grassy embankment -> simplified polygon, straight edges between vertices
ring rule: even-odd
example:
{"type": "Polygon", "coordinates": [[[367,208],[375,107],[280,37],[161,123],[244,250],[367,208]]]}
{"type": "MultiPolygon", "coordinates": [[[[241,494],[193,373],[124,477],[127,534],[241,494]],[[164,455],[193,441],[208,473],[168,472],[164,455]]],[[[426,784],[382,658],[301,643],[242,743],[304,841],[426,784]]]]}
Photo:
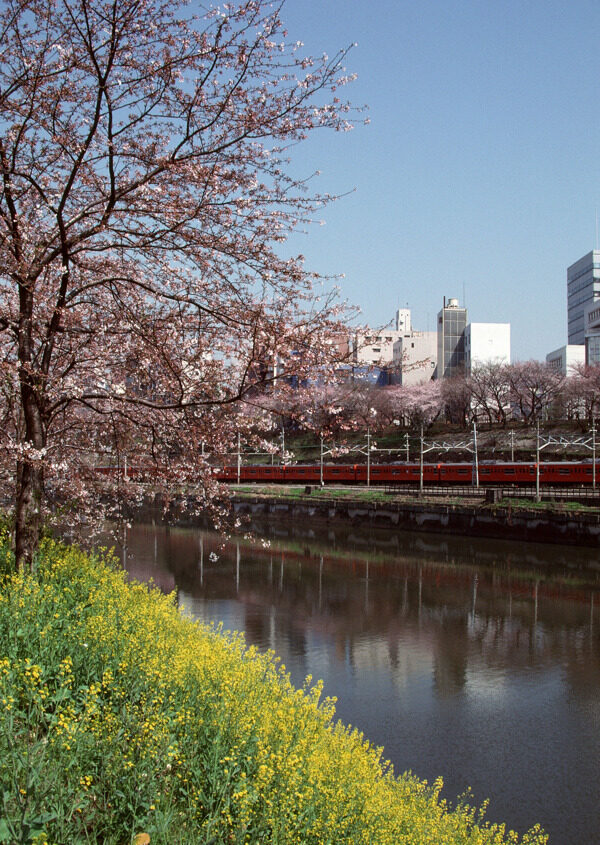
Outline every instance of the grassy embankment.
{"type": "MultiPolygon", "coordinates": [[[[250,843],[372,843],[376,845],[467,843],[543,843],[547,839],[538,829],[520,837],[482,822],[479,813],[463,804],[451,812],[439,798],[440,782],[430,787],[409,775],[396,778],[358,732],[333,722],[333,702],[319,700],[319,686],[296,691],[272,657],[246,648],[241,637],[206,628],[181,616],[170,599],[142,585],[129,585],[109,556],[90,558],[77,549],[46,541],[35,576],[3,576],[0,597],[0,699],[3,725],[0,734],[0,843],[112,843],[120,845],[137,841],[184,845],[250,843]]],[[[0,528],[0,570],[9,571],[12,562],[6,529],[0,528]]]]}

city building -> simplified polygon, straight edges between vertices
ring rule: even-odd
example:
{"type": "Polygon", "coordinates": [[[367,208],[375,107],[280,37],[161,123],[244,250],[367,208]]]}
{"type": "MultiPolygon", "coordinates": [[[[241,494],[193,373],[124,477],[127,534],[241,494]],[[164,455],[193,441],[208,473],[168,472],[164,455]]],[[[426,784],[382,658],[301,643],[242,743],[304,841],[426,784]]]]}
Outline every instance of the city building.
{"type": "Polygon", "coordinates": [[[394,345],[400,335],[398,331],[390,329],[382,329],[372,330],[367,329],[363,332],[354,335],[352,346],[351,364],[348,369],[349,377],[375,385],[386,386],[394,380],[393,366],[394,350],[394,345]]]}
{"type": "Polygon", "coordinates": [[[573,374],[574,369],[577,365],[585,363],[585,346],[578,344],[570,344],[559,348],[551,352],[546,355],[546,363],[566,377],[573,374]]]}
{"type": "Polygon", "coordinates": [[[354,338],[352,359],[354,364],[360,365],[385,366],[391,366],[393,362],[393,356],[394,344],[402,334],[397,331],[389,329],[379,330],[371,332],[367,330],[362,333],[357,333],[354,338]]]}
{"type": "Polygon", "coordinates": [[[393,369],[392,382],[403,385],[411,385],[431,380],[435,373],[437,358],[437,333],[417,331],[412,328],[410,308],[396,310],[396,329],[398,337],[393,346],[393,369]]]}
{"type": "Polygon", "coordinates": [[[398,375],[398,382],[404,386],[421,383],[435,378],[437,357],[437,332],[423,332],[412,330],[407,334],[401,337],[394,343],[394,356],[393,360],[394,370],[398,375]]]}
{"type": "Polygon", "coordinates": [[[568,345],[585,345],[585,327],[584,317],[586,306],[600,298],[600,250],[593,250],[573,264],[567,269],[567,298],[568,320],[568,345]]]}
{"type": "Polygon", "coordinates": [[[397,333],[409,335],[412,330],[411,319],[411,313],[410,309],[406,308],[404,309],[398,309],[396,312],[395,323],[397,333]]]}
{"type": "Polygon", "coordinates": [[[493,363],[510,364],[510,323],[470,323],[465,327],[464,335],[465,374],[469,374],[474,366],[493,363]]]}
{"type": "Polygon", "coordinates": [[[600,364],[600,300],[592,300],[585,305],[584,312],[585,337],[584,344],[584,360],[586,365],[594,366],[600,364]]]}
{"type": "Polygon", "coordinates": [[[444,296],[444,306],[438,314],[437,337],[437,378],[447,378],[457,375],[465,375],[465,364],[464,333],[467,323],[467,309],[459,306],[458,299],[450,298],[447,303],[444,296]]]}
{"type": "Polygon", "coordinates": [[[412,327],[410,308],[396,310],[395,321],[395,329],[365,331],[355,334],[352,355],[352,368],[354,377],[371,380],[379,384],[414,384],[430,380],[435,375],[437,356],[437,333],[416,331],[412,327]]]}
{"type": "Polygon", "coordinates": [[[355,335],[352,354],[352,368],[355,375],[366,368],[383,371],[377,383],[412,385],[435,379],[468,374],[474,365],[494,362],[510,363],[510,323],[467,323],[468,311],[454,298],[444,299],[443,307],[438,315],[437,331],[431,332],[417,331],[412,326],[410,308],[397,309],[395,317],[395,329],[371,331],[367,329],[355,335]]]}

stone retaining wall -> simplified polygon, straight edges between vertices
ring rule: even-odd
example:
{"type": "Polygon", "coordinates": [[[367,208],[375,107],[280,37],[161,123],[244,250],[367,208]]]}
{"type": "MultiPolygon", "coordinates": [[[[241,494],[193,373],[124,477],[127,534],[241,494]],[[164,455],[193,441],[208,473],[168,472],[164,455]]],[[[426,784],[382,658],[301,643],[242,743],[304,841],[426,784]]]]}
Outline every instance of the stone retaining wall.
{"type": "Polygon", "coordinates": [[[303,499],[291,501],[268,497],[238,496],[234,499],[235,512],[279,518],[326,521],[343,520],[356,524],[366,524],[423,532],[444,533],[539,542],[593,546],[600,546],[600,515],[593,513],[542,512],[495,506],[491,507],[453,505],[429,503],[366,503],[358,501],[318,500],[303,499]]]}

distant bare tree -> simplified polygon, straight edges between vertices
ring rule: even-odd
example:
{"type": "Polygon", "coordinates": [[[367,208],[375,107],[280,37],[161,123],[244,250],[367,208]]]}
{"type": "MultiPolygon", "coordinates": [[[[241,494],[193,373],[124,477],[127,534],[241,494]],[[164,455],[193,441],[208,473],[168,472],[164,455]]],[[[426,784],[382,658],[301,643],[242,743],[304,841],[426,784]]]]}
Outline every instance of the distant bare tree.
{"type": "Polygon", "coordinates": [[[522,419],[528,424],[533,424],[542,417],[543,413],[559,395],[564,383],[564,376],[546,363],[531,360],[529,361],[512,364],[507,367],[507,372],[510,389],[510,401],[522,419]]]}
{"type": "Polygon", "coordinates": [[[472,404],[473,396],[469,379],[461,375],[441,380],[441,392],[442,400],[447,421],[466,428],[472,418],[473,413],[472,408],[472,404]]]}
{"type": "Polygon", "coordinates": [[[510,384],[508,376],[508,369],[506,364],[495,362],[490,362],[474,366],[471,371],[469,381],[473,405],[476,412],[485,414],[490,424],[500,423],[505,427],[510,411],[510,384]]]}
{"type": "Polygon", "coordinates": [[[570,416],[580,417],[589,421],[600,416],[600,365],[588,366],[582,363],[574,366],[572,375],[566,379],[563,391],[564,401],[570,416]]]}

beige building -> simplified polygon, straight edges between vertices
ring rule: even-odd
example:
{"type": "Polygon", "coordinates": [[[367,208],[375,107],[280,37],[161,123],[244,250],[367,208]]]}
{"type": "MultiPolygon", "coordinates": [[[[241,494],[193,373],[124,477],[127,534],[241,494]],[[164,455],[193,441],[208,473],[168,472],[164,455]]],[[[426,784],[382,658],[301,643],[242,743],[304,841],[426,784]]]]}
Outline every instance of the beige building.
{"type": "Polygon", "coordinates": [[[358,333],[354,336],[353,349],[353,363],[359,365],[389,367],[393,364],[394,356],[394,343],[400,338],[400,332],[388,329],[370,332],[358,333]]]}
{"type": "Polygon", "coordinates": [[[437,344],[437,332],[421,332],[413,330],[408,334],[401,337],[394,343],[394,367],[400,375],[400,383],[405,386],[409,386],[431,380],[435,376],[436,370],[437,344]]]}
{"type": "Polygon", "coordinates": [[[412,328],[410,308],[396,310],[395,330],[389,329],[361,333],[355,336],[353,348],[353,361],[355,365],[383,367],[393,371],[393,378],[395,383],[410,385],[430,380],[434,375],[436,369],[437,349],[437,333],[416,331],[412,328]]]}
{"type": "Polygon", "coordinates": [[[399,375],[399,383],[405,386],[412,385],[428,381],[435,377],[437,358],[437,332],[429,332],[417,331],[412,328],[411,315],[410,309],[399,309],[396,313],[396,326],[399,336],[394,345],[394,368],[399,375]]]}

